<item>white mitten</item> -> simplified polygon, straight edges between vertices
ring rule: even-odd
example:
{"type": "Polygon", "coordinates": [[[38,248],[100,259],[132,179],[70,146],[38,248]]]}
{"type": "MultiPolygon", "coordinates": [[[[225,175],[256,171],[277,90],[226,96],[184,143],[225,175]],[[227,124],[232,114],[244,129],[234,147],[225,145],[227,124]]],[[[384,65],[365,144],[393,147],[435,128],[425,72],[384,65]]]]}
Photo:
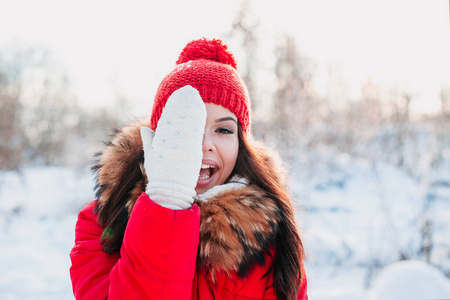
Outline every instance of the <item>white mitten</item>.
{"type": "Polygon", "coordinates": [[[198,180],[202,159],[202,143],[206,119],[206,110],[205,105],[198,91],[189,85],[177,90],[169,97],[157,126],[153,140],[151,128],[141,128],[141,134],[144,150],[144,166],[148,180],[146,191],[151,199],[162,206],[173,209],[189,209],[193,202],[193,198],[196,194],[195,189],[198,180]]]}

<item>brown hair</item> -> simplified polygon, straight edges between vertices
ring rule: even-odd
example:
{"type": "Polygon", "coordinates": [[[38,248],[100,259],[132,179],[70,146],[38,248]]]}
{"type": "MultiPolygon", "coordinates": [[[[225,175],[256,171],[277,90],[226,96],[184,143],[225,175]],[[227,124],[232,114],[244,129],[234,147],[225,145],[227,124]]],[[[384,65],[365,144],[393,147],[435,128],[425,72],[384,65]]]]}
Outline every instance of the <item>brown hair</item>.
{"type": "MultiPolygon", "coordinates": [[[[278,299],[297,299],[297,295],[302,278],[302,261],[304,257],[304,248],[296,225],[292,206],[288,192],[285,183],[285,176],[284,172],[274,172],[273,166],[276,162],[277,155],[269,152],[267,148],[256,144],[245,135],[239,125],[238,127],[239,147],[239,152],[235,167],[231,175],[238,174],[248,179],[251,184],[255,185],[264,190],[267,196],[275,200],[282,214],[280,219],[279,230],[274,242],[276,251],[272,267],[274,280],[274,289],[278,299]]],[[[284,169],[280,167],[275,171],[281,171],[284,169]]]]}
{"type": "Polygon", "coordinates": [[[96,175],[97,183],[95,187],[97,202],[94,212],[98,214],[98,220],[100,224],[104,229],[101,239],[103,251],[107,253],[120,252],[123,241],[124,234],[132,207],[131,207],[142,191],[145,191],[146,178],[143,174],[143,170],[144,155],[140,138],[140,127],[144,123],[139,123],[119,129],[113,129],[113,133],[114,139],[110,142],[106,143],[106,149],[102,152],[96,153],[97,159],[92,168],[96,175]],[[111,184],[111,178],[114,178],[115,182],[111,184]]]}

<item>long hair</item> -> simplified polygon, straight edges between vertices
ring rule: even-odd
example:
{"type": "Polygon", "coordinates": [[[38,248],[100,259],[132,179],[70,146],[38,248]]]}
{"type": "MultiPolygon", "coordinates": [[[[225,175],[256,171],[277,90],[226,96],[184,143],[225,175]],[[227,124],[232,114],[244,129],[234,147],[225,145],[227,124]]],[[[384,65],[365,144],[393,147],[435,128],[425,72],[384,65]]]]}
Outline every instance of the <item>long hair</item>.
{"type": "MultiPolygon", "coordinates": [[[[275,173],[273,167],[275,157],[275,153],[269,153],[267,148],[257,145],[244,134],[239,125],[238,127],[239,149],[237,160],[232,175],[238,174],[248,179],[250,183],[259,187],[271,198],[275,200],[282,214],[279,226],[279,231],[275,238],[275,247],[276,251],[272,267],[273,271],[274,285],[274,289],[278,299],[297,299],[297,295],[302,278],[302,261],[304,257],[304,248],[296,225],[292,206],[289,195],[285,183],[285,174],[275,173]]],[[[283,168],[277,168],[277,170],[281,171],[283,168]]]]}
{"type": "Polygon", "coordinates": [[[102,152],[96,154],[97,160],[91,169],[96,173],[97,183],[95,188],[97,200],[103,198],[105,201],[98,200],[94,212],[98,214],[98,221],[104,230],[101,239],[103,251],[107,253],[120,252],[131,209],[130,203],[134,204],[133,199],[137,199],[141,192],[145,190],[146,178],[143,171],[144,154],[140,140],[140,126],[144,126],[144,121],[121,129],[113,129],[114,136],[113,140],[107,143],[107,148],[102,152]],[[110,182],[111,177],[115,179],[115,183],[110,182]]]}

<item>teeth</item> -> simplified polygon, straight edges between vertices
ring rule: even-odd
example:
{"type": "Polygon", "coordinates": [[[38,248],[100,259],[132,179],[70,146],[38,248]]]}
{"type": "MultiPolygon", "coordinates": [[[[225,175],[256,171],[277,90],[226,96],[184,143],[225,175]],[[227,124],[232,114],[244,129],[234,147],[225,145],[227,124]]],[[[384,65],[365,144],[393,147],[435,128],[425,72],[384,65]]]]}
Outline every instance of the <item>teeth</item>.
{"type": "Polygon", "coordinates": [[[203,169],[214,168],[216,167],[212,165],[202,164],[201,168],[203,169]]]}
{"type": "MultiPolygon", "coordinates": [[[[202,170],[209,169],[214,169],[215,167],[215,166],[207,164],[202,164],[201,167],[202,170]]],[[[199,180],[205,180],[210,178],[211,177],[210,174],[206,174],[208,175],[199,176],[199,180]]]]}

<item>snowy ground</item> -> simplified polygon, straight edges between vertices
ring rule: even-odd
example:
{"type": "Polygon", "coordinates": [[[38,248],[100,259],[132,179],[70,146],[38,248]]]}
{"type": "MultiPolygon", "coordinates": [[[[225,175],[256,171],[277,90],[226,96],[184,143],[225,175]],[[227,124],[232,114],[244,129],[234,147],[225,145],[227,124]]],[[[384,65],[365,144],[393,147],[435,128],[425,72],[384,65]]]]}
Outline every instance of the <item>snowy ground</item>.
{"type": "Polygon", "coordinates": [[[0,289],[0,299],[73,299],[69,274],[70,261],[68,256],[74,240],[74,229],[77,212],[92,196],[92,184],[88,173],[56,168],[26,170],[21,176],[15,173],[1,173],[0,178],[0,289]]]}
{"type": "MultiPolygon", "coordinates": [[[[296,215],[303,232],[308,258],[306,266],[309,282],[309,295],[311,300],[354,300],[397,299],[450,298],[450,282],[440,271],[429,265],[416,261],[409,261],[391,265],[399,260],[399,252],[409,259],[420,259],[416,255],[421,239],[420,230],[424,188],[412,178],[390,166],[384,165],[373,165],[345,157],[333,158],[333,163],[324,163],[319,167],[294,173],[293,188],[303,209],[296,215]],[[402,293],[397,295],[400,286],[402,293]]],[[[80,208],[93,198],[93,180],[88,170],[73,170],[65,168],[26,169],[20,174],[9,172],[0,172],[0,300],[18,299],[49,300],[73,299],[69,274],[69,252],[73,244],[76,215],[80,208]]],[[[443,221],[449,219],[449,194],[447,190],[442,190],[429,213],[432,217],[434,229],[433,236],[435,243],[432,260],[442,266],[450,266],[450,250],[449,243],[450,225],[443,221]]]]}

